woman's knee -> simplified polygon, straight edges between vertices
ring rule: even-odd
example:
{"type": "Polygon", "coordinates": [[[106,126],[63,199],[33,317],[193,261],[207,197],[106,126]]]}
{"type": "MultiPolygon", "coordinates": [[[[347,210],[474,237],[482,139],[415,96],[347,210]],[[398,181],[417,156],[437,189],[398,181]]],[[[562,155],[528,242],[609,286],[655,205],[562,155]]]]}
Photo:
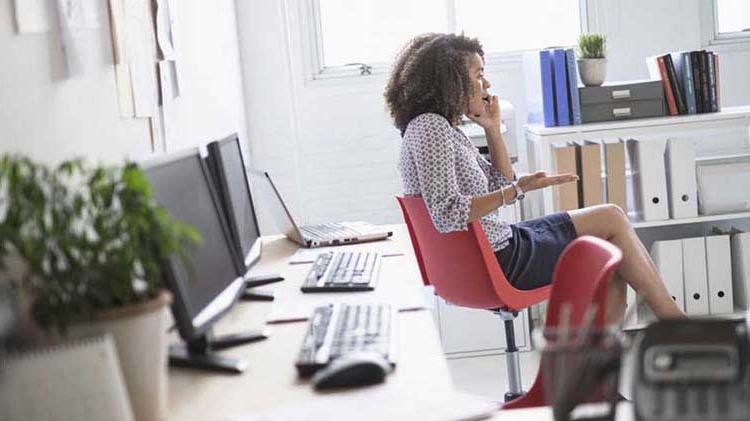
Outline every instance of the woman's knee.
{"type": "Polygon", "coordinates": [[[629,220],[625,211],[619,206],[615,204],[611,204],[607,203],[609,204],[596,205],[597,211],[606,221],[606,222],[618,227],[625,227],[629,226],[629,220]]]}

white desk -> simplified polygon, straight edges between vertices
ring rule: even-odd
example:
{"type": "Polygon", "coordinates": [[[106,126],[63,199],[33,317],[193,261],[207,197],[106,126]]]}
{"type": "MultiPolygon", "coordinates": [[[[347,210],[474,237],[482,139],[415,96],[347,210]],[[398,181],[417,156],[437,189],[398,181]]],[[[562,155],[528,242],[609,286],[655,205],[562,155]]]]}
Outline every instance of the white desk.
{"type": "MultiPolygon", "coordinates": [[[[539,407],[537,408],[518,409],[510,410],[500,411],[488,420],[495,421],[550,421],[554,420],[552,409],[551,407],[539,407]]],[[[616,416],[616,421],[630,421],[634,420],[633,408],[631,403],[627,402],[623,402],[618,405],[616,416]]],[[[577,408],[575,414],[585,415],[591,407],[595,407],[599,404],[588,404],[577,408]]]]}
{"type": "MultiPolygon", "coordinates": [[[[224,419],[229,415],[262,410],[284,405],[293,405],[317,395],[308,382],[299,380],[294,365],[306,328],[306,322],[270,325],[270,336],[267,340],[226,350],[222,354],[245,359],[250,367],[241,375],[218,374],[185,369],[170,369],[168,414],[170,420],[209,420],[224,419]]],[[[415,393],[446,392],[452,389],[448,368],[441,349],[433,318],[429,310],[399,312],[399,351],[397,368],[382,385],[371,387],[372,391],[403,391],[403,400],[415,393]]],[[[298,289],[287,287],[299,283],[305,267],[288,265],[288,257],[297,249],[292,243],[279,237],[264,238],[263,255],[254,272],[277,271],[288,277],[283,283],[268,287],[283,291],[276,300],[306,299],[298,289]]],[[[396,226],[393,242],[401,242],[409,247],[402,247],[404,257],[383,259],[384,272],[400,280],[393,285],[404,287],[390,289],[392,294],[422,294],[416,265],[405,226],[396,226]]],[[[274,303],[256,302],[248,303],[240,302],[216,326],[217,334],[262,327],[274,303]]],[[[346,301],[346,296],[356,293],[336,294],[337,300],[346,301]]],[[[348,392],[337,392],[343,396],[348,392]]]]}

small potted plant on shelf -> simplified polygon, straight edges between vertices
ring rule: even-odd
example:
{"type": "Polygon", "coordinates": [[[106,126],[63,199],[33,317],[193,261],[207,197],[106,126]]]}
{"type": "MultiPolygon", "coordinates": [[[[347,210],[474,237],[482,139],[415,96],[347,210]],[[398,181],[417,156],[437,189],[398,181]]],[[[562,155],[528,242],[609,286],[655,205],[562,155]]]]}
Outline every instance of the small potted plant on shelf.
{"type": "Polygon", "coordinates": [[[7,154],[0,157],[0,270],[28,297],[30,313],[47,340],[62,340],[95,334],[110,333],[114,337],[134,414],[138,420],[156,420],[166,418],[166,391],[168,307],[171,297],[164,287],[165,270],[164,261],[175,253],[184,257],[188,245],[200,239],[194,228],[173,219],[153,201],[149,181],[135,164],[130,163],[120,167],[90,167],[80,160],[66,161],[52,168],[21,156],[7,154]]]}
{"type": "Polygon", "coordinates": [[[580,58],[577,62],[582,83],[586,86],[600,86],[604,82],[606,74],[606,39],[604,35],[598,34],[581,34],[578,40],[580,58]]]}

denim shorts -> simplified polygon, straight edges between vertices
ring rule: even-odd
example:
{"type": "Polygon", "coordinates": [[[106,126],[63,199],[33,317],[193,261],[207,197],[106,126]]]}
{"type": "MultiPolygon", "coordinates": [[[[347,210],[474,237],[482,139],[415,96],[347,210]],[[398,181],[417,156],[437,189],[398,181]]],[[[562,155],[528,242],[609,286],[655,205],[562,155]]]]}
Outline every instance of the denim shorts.
{"type": "Polygon", "coordinates": [[[551,284],[554,269],[558,259],[565,247],[578,236],[568,212],[560,212],[539,218],[521,222],[511,225],[512,236],[507,246],[495,253],[499,263],[506,277],[513,286],[522,290],[530,290],[551,284]]]}

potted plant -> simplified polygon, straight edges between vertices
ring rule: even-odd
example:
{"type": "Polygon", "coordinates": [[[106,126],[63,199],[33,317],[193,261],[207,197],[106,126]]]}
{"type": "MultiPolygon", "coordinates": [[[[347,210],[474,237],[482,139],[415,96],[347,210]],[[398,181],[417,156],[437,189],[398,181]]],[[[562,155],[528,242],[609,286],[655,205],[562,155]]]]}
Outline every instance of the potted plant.
{"type": "Polygon", "coordinates": [[[604,35],[598,34],[581,34],[578,40],[580,58],[577,62],[582,83],[586,86],[599,86],[604,82],[606,74],[606,39],[604,35]]]}
{"type": "Polygon", "coordinates": [[[173,219],[153,201],[149,182],[137,166],[129,163],[121,167],[88,166],[81,160],[66,161],[53,168],[34,162],[25,157],[6,154],[0,158],[0,271],[16,275],[12,281],[30,300],[29,312],[47,338],[56,340],[109,332],[114,337],[134,414],[138,420],[164,419],[166,415],[167,325],[168,321],[167,308],[172,298],[164,287],[164,263],[171,254],[185,255],[186,246],[200,237],[193,228],[173,219]]]}

